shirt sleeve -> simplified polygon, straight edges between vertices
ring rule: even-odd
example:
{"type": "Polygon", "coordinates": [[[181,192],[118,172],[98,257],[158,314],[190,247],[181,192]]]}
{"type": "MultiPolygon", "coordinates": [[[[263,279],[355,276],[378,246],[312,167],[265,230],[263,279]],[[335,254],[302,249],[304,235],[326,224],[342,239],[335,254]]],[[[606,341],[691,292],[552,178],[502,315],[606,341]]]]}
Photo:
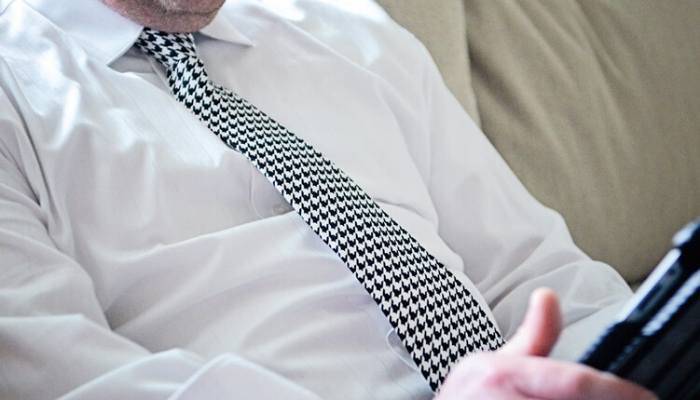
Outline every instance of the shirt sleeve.
{"type": "Polygon", "coordinates": [[[492,145],[447,89],[429,55],[425,52],[424,85],[430,142],[429,190],[438,214],[439,234],[463,260],[465,273],[476,285],[491,306],[502,332],[507,338],[513,335],[524,316],[531,292],[538,287],[550,287],[558,293],[564,316],[565,329],[554,354],[557,358],[576,359],[589,343],[611,320],[613,315],[631,295],[629,287],[618,273],[608,265],[592,260],[574,244],[562,216],[538,202],[519,181],[492,145]]]}
{"type": "Polygon", "coordinates": [[[270,399],[317,399],[314,395],[276,374],[232,354],[224,354],[212,360],[207,360],[179,348],[155,353],[112,331],[95,294],[91,278],[79,264],[56,248],[46,228],[49,209],[40,204],[26,176],[40,174],[39,162],[28,166],[21,160],[30,159],[31,143],[11,102],[0,89],[0,356],[0,399],[41,399],[61,397],[67,399],[94,399],[117,398],[136,400],[177,399],[212,399],[229,398],[236,394],[247,398],[270,399]]]}

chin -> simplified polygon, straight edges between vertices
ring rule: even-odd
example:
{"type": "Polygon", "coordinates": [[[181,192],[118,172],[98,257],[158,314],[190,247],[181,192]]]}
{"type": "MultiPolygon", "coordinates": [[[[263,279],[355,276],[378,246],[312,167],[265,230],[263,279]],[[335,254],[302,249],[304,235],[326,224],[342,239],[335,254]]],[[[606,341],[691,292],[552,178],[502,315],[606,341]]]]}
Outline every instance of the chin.
{"type": "Polygon", "coordinates": [[[152,0],[148,1],[132,0],[103,0],[106,5],[128,18],[144,26],[168,32],[191,32],[198,31],[211,22],[223,4],[225,0],[210,0],[196,1],[174,0],[152,0]]]}
{"type": "Polygon", "coordinates": [[[158,0],[162,8],[170,12],[179,13],[190,13],[206,15],[208,14],[215,13],[221,8],[225,1],[226,0],[199,0],[195,1],[187,0],[158,0]]]}
{"type": "Polygon", "coordinates": [[[149,22],[151,23],[142,25],[167,32],[195,32],[201,29],[210,23],[216,15],[218,10],[213,11],[206,14],[182,13],[175,15],[168,15],[164,18],[156,18],[149,22]]]}

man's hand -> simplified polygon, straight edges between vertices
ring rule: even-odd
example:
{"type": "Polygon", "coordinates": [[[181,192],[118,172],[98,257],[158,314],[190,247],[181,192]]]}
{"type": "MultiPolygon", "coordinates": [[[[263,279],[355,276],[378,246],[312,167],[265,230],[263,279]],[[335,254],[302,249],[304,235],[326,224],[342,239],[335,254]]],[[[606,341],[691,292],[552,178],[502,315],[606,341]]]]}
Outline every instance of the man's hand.
{"type": "Polygon", "coordinates": [[[593,399],[638,400],[657,399],[652,393],[635,384],[579,364],[557,361],[546,358],[556,342],[560,331],[561,319],[556,295],[549,289],[538,289],[532,296],[525,320],[510,342],[500,350],[492,353],[479,353],[465,358],[455,366],[447,378],[436,400],[491,399],[545,399],[550,400],[593,399]]]}

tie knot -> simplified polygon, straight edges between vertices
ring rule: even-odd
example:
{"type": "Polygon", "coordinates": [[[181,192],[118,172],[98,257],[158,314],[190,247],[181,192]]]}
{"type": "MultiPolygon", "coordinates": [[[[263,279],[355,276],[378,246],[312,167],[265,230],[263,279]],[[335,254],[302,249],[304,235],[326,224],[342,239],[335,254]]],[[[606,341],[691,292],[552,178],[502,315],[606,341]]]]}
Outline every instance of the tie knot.
{"type": "Polygon", "coordinates": [[[135,44],[136,47],[153,57],[169,69],[182,60],[188,58],[197,58],[196,50],[192,33],[169,33],[156,30],[149,28],[144,28],[135,44]]]}

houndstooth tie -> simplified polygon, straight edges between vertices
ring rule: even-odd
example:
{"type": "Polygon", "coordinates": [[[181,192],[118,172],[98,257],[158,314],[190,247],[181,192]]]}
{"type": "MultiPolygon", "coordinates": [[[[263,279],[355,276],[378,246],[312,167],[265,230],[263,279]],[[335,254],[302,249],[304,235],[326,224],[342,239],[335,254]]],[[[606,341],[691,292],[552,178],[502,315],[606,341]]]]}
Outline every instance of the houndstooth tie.
{"type": "Polygon", "coordinates": [[[268,179],[310,227],[347,265],[386,315],[433,390],[437,390],[454,362],[470,352],[497,349],[503,342],[500,334],[479,304],[456,277],[430,254],[343,172],[311,146],[233,92],[210,81],[197,54],[191,34],[170,34],[145,28],[135,46],[165,65],[168,83],[173,94],[231,148],[245,155],[268,179]]]}

